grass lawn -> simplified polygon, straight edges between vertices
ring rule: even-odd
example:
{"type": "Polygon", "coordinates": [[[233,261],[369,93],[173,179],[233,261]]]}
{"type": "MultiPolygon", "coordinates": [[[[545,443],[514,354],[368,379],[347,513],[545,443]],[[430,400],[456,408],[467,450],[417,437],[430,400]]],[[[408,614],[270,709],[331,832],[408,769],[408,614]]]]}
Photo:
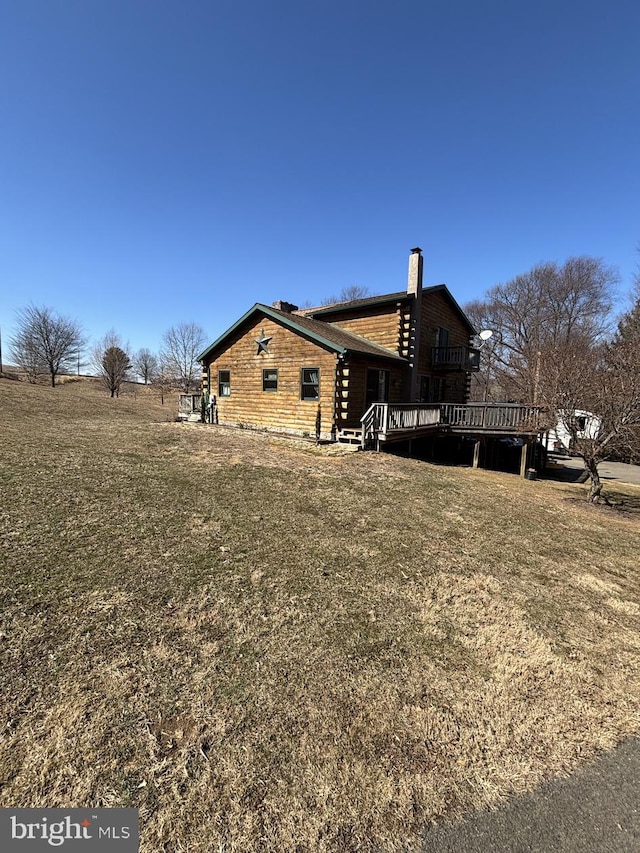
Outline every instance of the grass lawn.
{"type": "Polygon", "coordinates": [[[0,806],[134,806],[140,808],[142,853],[222,853],[408,850],[425,824],[495,805],[640,730],[640,582],[638,574],[640,488],[625,487],[629,512],[593,507],[582,500],[586,486],[536,481],[481,470],[446,468],[388,454],[342,453],[247,431],[172,423],[174,409],[141,393],[113,400],[86,380],[51,389],[0,379],[0,555],[2,611],[0,806]]]}

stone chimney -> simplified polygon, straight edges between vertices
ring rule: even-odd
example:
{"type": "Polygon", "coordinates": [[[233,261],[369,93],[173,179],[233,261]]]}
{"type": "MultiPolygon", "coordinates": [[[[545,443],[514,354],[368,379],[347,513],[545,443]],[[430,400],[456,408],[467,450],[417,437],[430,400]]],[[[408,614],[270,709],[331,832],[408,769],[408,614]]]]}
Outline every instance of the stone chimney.
{"type": "Polygon", "coordinates": [[[287,313],[291,313],[299,310],[298,306],[287,301],[277,300],[272,303],[272,307],[283,312],[287,313]]]}
{"type": "Polygon", "coordinates": [[[408,281],[407,292],[416,296],[421,293],[423,276],[423,259],[420,247],[412,248],[409,260],[408,281]]]}
{"type": "Polygon", "coordinates": [[[409,382],[405,392],[409,402],[417,402],[419,394],[419,379],[418,374],[419,366],[422,296],[423,266],[423,259],[420,248],[416,247],[411,250],[409,261],[407,293],[413,296],[410,312],[410,329],[408,358],[410,366],[409,382]]]}

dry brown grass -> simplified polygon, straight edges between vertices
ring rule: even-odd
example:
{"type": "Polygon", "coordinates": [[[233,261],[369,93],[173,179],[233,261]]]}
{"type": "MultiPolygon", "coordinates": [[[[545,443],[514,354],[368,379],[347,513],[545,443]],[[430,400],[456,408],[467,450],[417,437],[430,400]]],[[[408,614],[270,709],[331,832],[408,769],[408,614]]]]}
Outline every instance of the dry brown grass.
{"type": "MultiPolygon", "coordinates": [[[[640,730],[638,519],[576,501],[584,486],[525,481],[492,472],[441,468],[384,454],[341,454],[244,431],[165,422],[173,411],[142,395],[111,400],[86,382],[50,389],[0,380],[2,613],[1,804],[29,806],[139,806],[144,853],[160,851],[355,851],[408,849],[426,823],[497,803],[640,730]]],[[[640,490],[625,487],[632,504],[640,490]]]]}

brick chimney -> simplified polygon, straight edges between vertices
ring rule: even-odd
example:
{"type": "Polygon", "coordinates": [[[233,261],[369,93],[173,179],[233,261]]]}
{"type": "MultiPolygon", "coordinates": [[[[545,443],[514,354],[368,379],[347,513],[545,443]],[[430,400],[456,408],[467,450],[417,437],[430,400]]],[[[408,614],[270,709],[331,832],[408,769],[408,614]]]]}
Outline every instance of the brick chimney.
{"type": "Polygon", "coordinates": [[[287,313],[291,313],[299,310],[297,305],[295,305],[286,301],[278,300],[272,303],[272,307],[283,312],[287,313]]]}

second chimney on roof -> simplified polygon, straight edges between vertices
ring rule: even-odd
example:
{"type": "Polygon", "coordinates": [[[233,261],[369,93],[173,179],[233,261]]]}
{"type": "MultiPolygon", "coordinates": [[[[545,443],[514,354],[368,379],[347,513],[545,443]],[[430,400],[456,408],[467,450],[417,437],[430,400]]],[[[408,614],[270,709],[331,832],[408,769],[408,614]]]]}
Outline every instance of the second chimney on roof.
{"type": "Polygon", "coordinates": [[[408,280],[407,293],[416,296],[422,291],[423,269],[423,259],[420,247],[412,248],[409,260],[408,280]]]}
{"type": "Polygon", "coordinates": [[[279,300],[272,303],[272,307],[283,312],[287,313],[291,313],[299,310],[297,305],[285,301],[279,300]]]}

